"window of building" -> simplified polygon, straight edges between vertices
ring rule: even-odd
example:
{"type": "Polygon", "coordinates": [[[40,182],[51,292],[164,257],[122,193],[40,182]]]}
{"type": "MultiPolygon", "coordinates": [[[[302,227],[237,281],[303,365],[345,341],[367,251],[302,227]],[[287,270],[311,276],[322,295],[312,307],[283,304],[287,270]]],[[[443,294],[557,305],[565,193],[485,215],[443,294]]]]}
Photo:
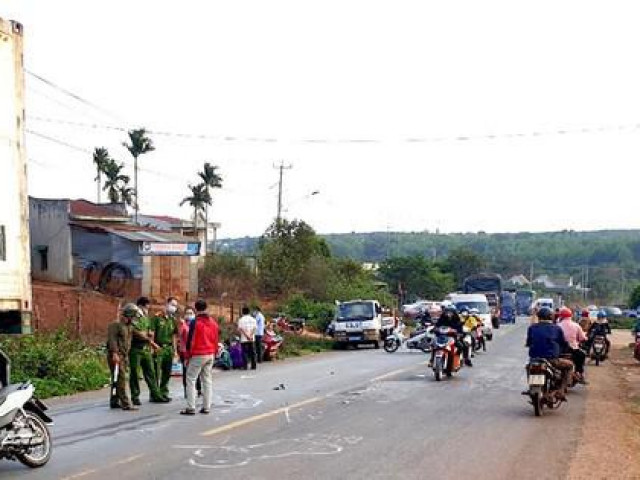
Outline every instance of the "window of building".
{"type": "Polygon", "coordinates": [[[47,271],[48,269],[48,246],[38,246],[37,249],[39,255],[40,261],[40,270],[43,271],[47,271]]]}
{"type": "Polygon", "coordinates": [[[6,261],[6,242],[5,227],[4,225],[0,225],[0,261],[6,261]]]}

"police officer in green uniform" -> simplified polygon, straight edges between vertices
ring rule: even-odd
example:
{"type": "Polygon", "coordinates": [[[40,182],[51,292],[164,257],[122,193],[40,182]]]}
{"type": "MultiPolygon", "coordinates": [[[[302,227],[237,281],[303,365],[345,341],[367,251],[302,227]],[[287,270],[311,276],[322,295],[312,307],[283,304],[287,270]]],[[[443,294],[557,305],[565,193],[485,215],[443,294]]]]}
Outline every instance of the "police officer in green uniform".
{"type": "Polygon", "coordinates": [[[129,355],[131,346],[132,332],[132,321],[142,315],[136,304],[130,303],[122,307],[120,320],[111,323],[108,327],[107,337],[108,363],[111,371],[112,383],[115,387],[111,389],[110,408],[121,408],[124,410],[137,410],[138,408],[132,405],[126,390],[128,381],[129,368],[129,355]]]}
{"type": "Polygon", "coordinates": [[[153,336],[150,331],[150,321],[148,317],[148,307],[151,301],[146,297],[140,297],[136,303],[140,309],[143,316],[132,322],[132,340],[130,356],[130,382],[131,400],[134,405],[140,405],[140,381],[139,372],[141,369],[145,381],[149,389],[150,399],[151,403],[165,403],[169,401],[160,394],[157,380],[155,363],[151,352],[159,349],[158,345],[153,341],[153,336]]]}
{"type": "Polygon", "coordinates": [[[178,303],[176,297],[169,297],[166,303],[164,312],[157,315],[151,320],[150,328],[155,342],[159,347],[155,354],[157,373],[159,384],[159,394],[164,398],[170,400],[168,387],[171,375],[173,360],[177,355],[177,322],[175,317],[178,309],[178,303]]]}

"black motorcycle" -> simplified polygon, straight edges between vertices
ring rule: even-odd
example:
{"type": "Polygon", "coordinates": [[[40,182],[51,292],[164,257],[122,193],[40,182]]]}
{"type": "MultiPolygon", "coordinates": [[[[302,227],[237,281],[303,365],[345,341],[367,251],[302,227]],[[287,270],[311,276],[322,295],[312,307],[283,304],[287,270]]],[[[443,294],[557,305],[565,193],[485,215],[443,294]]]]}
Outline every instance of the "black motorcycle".
{"type": "Polygon", "coordinates": [[[541,416],[544,408],[554,409],[559,407],[563,401],[560,397],[562,386],[562,372],[554,367],[548,360],[540,358],[532,358],[526,367],[527,375],[528,391],[523,393],[529,396],[531,405],[533,405],[535,416],[541,416]]]}

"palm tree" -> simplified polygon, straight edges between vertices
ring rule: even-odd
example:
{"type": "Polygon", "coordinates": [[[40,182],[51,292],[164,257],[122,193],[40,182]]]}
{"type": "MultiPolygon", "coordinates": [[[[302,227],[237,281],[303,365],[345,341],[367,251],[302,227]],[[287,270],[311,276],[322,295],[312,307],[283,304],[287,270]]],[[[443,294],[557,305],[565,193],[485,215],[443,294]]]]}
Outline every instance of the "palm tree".
{"type": "Polygon", "coordinates": [[[106,148],[102,147],[95,147],[93,155],[93,162],[96,167],[97,174],[94,180],[97,182],[97,203],[101,203],[101,185],[102,175],[104,172],[107,165],[111,160],[108,152],[106,148]]]}
{"type": "Polygon", "coordinates": [[[206,207],[212,203],[211,197],[205,184],[201,183],[194,186],[190,185],[188,187],[191,191],[191,195],[184,198],[180,203],[181,206],[187,203],[194,209],[194,236],[198,238],[198,215],[206,210],[206,207]]]}
{"type": "MultiPolygon", "coordinates": [[[[219,167],[211,165],[208,161],[203,166],[203,171],[198,173],[206,188],[207,194],[211,197],[210,189],[215,188],[222,188],[222,178],[216,171],[219,167]]],[[[211,200],[205,207],[205,256],[208,248],[208,228],[209,224],[208,219],[208,207],[211,203],[211,200]]]]}
{"type": "Polygon", "coordinates": [[[106,163],[103,172],[106,178],[103,189],[107,191],[109,199],[111,203],[118,203],[123,201],[128,205],[132,205],[133,201],[131,189],[128,185],[130,178],[129,176],[122,174],[124,168],[124,164],[117,164],[113,159],[109,159],[110,161],[106,163]]]}
{"type": "Polygon", "coordinates": [[[130,130],[128,133],[130,143],[123,143],[133,157],[134,159],[134,178],[135,206],[134,205],[135,213],[134,218],[136,224],[138,220],[139,189],[138,191],[138,158],[139,156],[155,150],[152,140],[147,135],[146,129],[141,128],[139,129],[130,130]]]}

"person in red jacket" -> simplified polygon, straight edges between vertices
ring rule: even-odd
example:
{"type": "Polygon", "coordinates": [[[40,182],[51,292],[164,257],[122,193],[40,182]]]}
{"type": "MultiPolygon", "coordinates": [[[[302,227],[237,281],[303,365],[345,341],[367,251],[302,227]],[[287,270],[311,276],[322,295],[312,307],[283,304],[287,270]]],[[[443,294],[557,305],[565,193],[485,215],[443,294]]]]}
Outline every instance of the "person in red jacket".
{"type": "Polygon", "coordinates": [[[196,381],[200,377],[202,381],[203,405],[199,413],[206,414],[210,412],[212,392],[212,371],[215,357],[218,351],[219,333],[218,323],[207,313],[207,303],[203,300],[198,300],[195,304],[196,316],[189,326],[185,355],[187,360],[187,408],[179,412],[184,415],[195,415],[196,389],[196,381]]]}

